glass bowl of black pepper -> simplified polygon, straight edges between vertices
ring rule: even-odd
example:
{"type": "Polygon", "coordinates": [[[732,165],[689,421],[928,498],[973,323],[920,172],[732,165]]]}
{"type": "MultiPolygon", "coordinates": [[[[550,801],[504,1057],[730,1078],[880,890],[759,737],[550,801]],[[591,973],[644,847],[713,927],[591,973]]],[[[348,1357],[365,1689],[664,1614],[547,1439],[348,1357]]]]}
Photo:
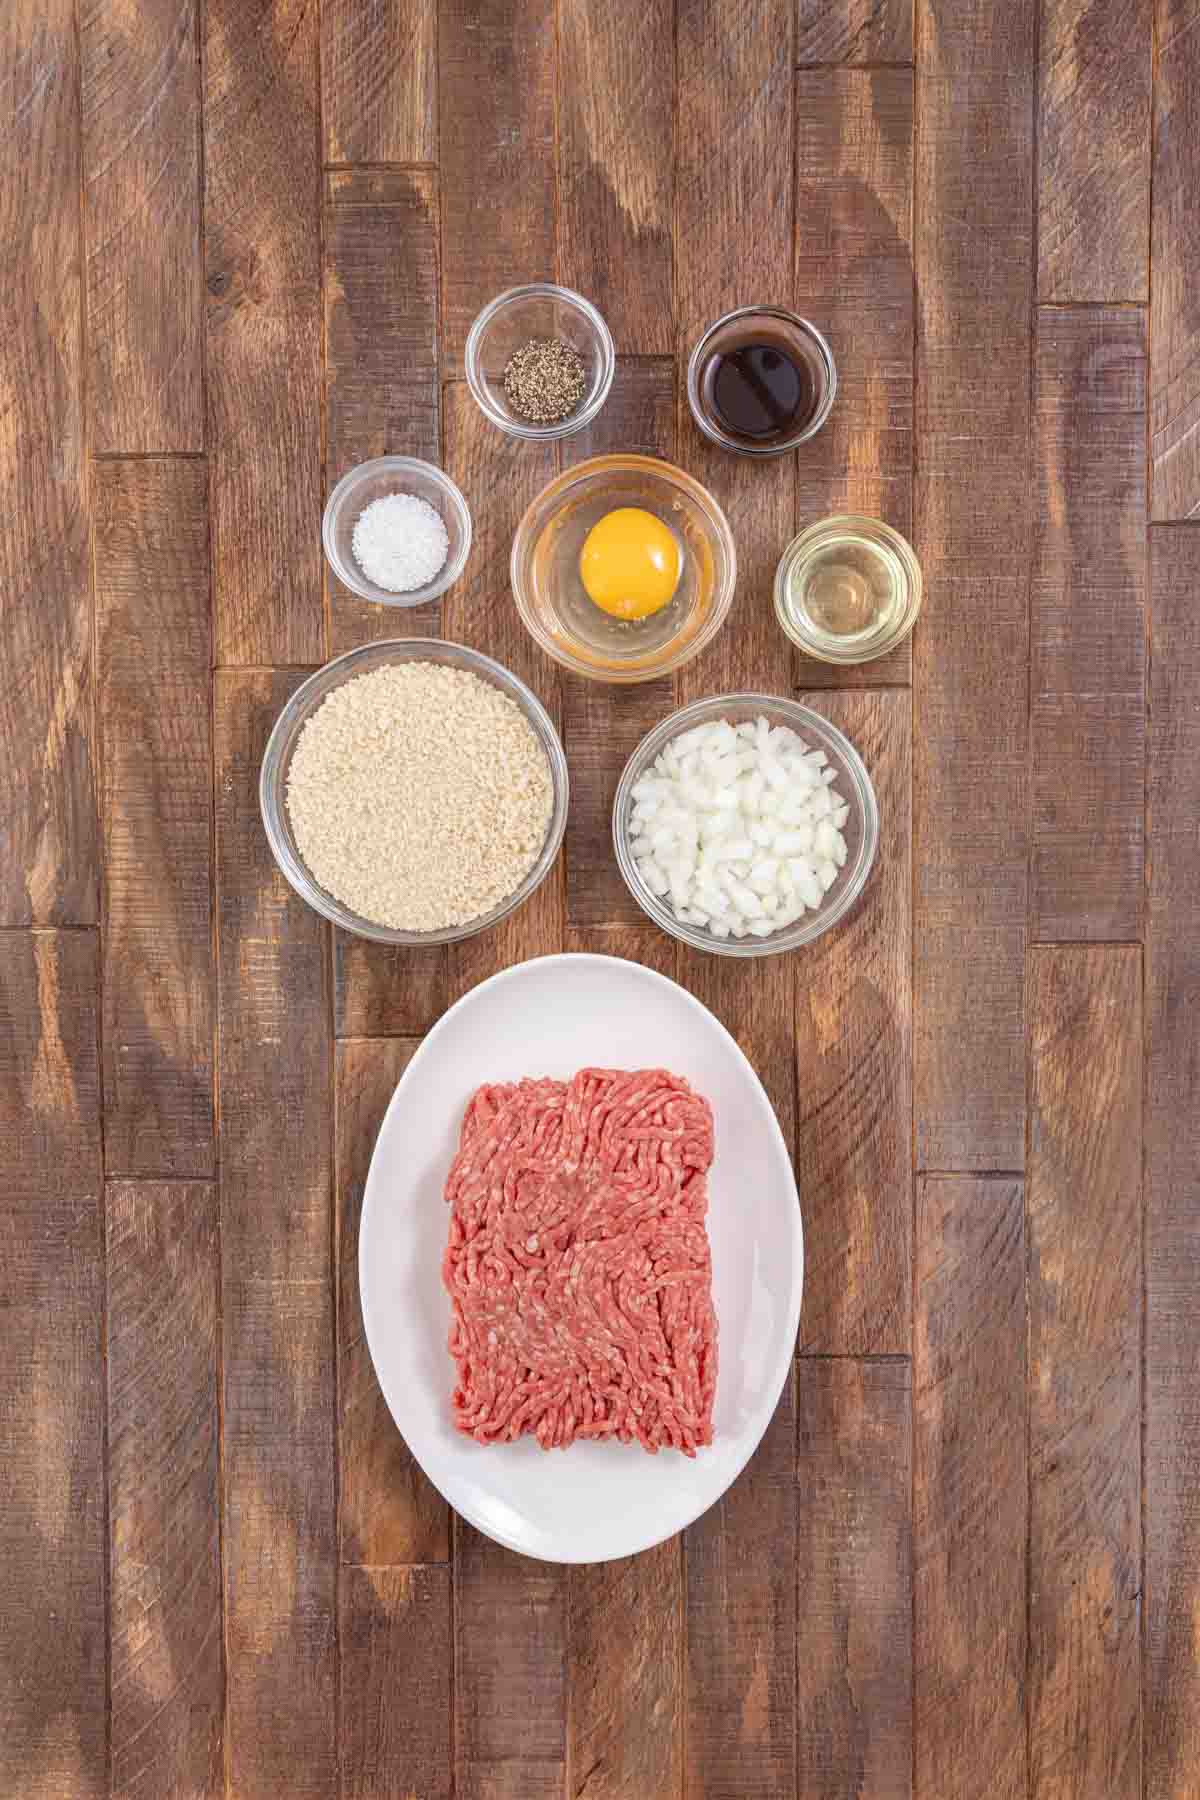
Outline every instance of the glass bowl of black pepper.
{"type": "Polygon", "coordinates": [[[507,290],[489,303],[476,318],[467,337],[464,369],[470,390],[483,413],[496,426],[514,437],[536,441],[556,440],[580,430],[597,416],[607,399],[616,365],[612,336],[599,311],[582,295],[553,283],[533,283],[507,290]]]}

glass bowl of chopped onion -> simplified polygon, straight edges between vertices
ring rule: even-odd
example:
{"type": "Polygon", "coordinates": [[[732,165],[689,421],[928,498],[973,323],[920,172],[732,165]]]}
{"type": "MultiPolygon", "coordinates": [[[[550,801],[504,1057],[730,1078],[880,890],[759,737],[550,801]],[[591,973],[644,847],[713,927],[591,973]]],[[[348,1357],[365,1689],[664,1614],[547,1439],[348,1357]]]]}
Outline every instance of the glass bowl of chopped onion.
{"type": "Polygon", "coordinates": [[[260,776],[260,804],[268,844],[285,879],[314,910],[352,934],[397,946],[420,947],[461,941],[496,924],[521,906],[548,876],[562,847],[569,801],[568,767],[559,734],[537,696],[515,674],[471,648],[442,640],[413,638],[364,645],[330,662],[300,683],[280,713],[266,746],[260,776]]]}
{"type": "Polygon", "coordinates": [[[810,943],[846,915],[865,887],[879,843],[879,811],[870,776],[858,752],[842,732],[821,714],[790,698],[743,692],[699,701],[670,715],[644,738],[626,764],[614,801],[613,832],[617,863],[633,898],[655,924],[690,947],[724,956],[745,957],[782,953],[810,943]]]}
{"type": "Polygon", "coordinates": [[[542,441],[560,439],[580,430],[597,416],[608,397],[615,370],[615,349],[609,329],[597,308],[582,295],[556,283],[524,284],[501,293],[484,307],[470,327],[463,358],[468,387],[482,412],[497,428],[519,439],[542,441]]]}
{"type": "Polygon", "coordinates": [[[461,575],[471,547],[472,523],[466,500],[457,485],[436,465],[414,457],[387,454],[351,468],[332,489],[322,519],[322,543],[329,566],[338,580],[362,598],[389,606],[408,608],[426,604],[443,594],[461,575]]]}

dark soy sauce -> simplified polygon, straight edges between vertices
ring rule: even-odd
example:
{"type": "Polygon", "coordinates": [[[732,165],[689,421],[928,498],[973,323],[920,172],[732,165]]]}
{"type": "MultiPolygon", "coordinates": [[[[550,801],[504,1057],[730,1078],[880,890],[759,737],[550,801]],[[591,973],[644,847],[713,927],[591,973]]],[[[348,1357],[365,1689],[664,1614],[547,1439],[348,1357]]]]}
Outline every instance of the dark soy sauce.
{"type": "Polygon", "coordinates": [[[817,396],[810,369],[776,344],[749,342],[713,356],[704,374],[705,397],[714,416],[729,434],[758,443],[791,436],[804,428],[816,410],[817,396]]]}

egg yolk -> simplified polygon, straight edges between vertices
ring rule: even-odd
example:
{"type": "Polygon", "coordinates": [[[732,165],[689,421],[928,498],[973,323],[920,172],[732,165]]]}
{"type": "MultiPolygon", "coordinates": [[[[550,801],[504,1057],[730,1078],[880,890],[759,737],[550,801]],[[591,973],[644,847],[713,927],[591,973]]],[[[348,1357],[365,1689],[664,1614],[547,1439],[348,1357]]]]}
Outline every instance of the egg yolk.
{"type": "Polygon", "coordinates": [[[620,620],[641,620],[659,611],[671,600],[682,572],[680,549],[675,536],[663,522],[644,508],[622,507],[606,513],[589,531],[580,554],[580,576],[586,593],[598,608],[620,620]]]}

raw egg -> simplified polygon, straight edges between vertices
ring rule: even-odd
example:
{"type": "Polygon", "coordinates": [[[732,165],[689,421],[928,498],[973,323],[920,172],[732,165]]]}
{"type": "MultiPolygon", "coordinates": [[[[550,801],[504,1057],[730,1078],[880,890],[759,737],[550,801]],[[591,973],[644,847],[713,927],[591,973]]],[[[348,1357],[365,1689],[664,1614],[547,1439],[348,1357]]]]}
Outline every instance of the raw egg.
{"type": "Polygon", "coordinates": [[[681,575],[681,555],[678,541],[668,527],[650,511],[636,507],[621,507],[604,514],[589,531],[580,554],[580,575],[585,591],[596,606],[613,617],[624,620],[641,620],[659,611],[672,599],[681,575]]]}

